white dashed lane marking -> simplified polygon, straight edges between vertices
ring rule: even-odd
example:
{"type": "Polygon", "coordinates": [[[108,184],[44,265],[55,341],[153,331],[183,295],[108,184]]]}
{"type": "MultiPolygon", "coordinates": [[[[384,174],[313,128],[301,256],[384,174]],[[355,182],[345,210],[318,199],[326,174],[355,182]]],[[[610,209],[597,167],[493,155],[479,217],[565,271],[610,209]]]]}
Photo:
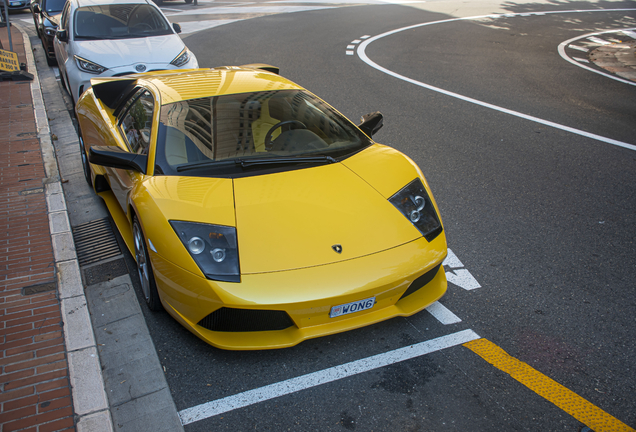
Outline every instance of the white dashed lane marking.
{"type": "Polygon", "coordinates": [[[599,45],[608,45],[612,43],[606,40],[595,37],[588,37],[587,39],[591,41],[593,43],[599,45]]]}
{"type": "Polygon", "coordinates": [[[587,48],[571,44],[567,46],[569,47],[569,48],[584,52],[588,52],[589,50],[587,48]]]}
{"type": "Polygon", "coordinates": [[[355,46],[362,42],[362,40],[366,39],[370,37],[369,35],[365,35],[358,39],[351,41],[349,45],[347,45],[346,55],[354,55],[355,53],[355,46]]]}

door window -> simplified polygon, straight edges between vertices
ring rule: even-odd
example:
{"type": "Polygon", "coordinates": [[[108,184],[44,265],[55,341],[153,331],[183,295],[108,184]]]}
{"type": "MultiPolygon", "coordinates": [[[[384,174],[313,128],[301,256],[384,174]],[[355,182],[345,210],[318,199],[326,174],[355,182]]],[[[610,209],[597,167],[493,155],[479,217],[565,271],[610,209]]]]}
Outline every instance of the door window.
{"type": "Polygon", "coordinates": [[[147,154],[150,143],[150,136],[152,127],[154,108],[154,100],[151,93],[144,89],[141,94],[137,93],[128,104],[127,109],[121,119],[119,125],[121,131],[130,151],[139,154],[147,154]]]}

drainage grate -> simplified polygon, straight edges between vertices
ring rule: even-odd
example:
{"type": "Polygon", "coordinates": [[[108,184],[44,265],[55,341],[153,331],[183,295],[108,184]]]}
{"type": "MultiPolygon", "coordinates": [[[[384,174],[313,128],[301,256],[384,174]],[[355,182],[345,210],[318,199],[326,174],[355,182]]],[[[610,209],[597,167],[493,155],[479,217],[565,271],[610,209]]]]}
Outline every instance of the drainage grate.
{"type": "Polygon", "coordinates": [[[102,219],[93,221],[77,226],[73,228],[73,234],[79,265],[81,266],[114,257],[120,255],[121,253],[115,234],[113,233],[109,219],[102,219]]]}
{"type": "Polygon", "coordinates": [[[85,282],[87,286],[90,286],[99,283],[109,281],[119,276],[125,275],[129,273],[124,258],[120,258],[91,266],[84,269],[85,282]]]}

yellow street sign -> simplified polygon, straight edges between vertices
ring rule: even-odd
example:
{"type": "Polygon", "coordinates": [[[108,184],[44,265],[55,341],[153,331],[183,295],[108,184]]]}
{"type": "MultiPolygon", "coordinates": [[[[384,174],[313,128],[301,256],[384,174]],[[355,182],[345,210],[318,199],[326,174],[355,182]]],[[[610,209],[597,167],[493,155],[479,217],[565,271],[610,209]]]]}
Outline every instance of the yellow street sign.
{"type": "Polygon", "coordinates": [[[18,59],[18,55],[13,52],[0,49],[0,71],[4,71],[11,72],[20,70],[18,59]]]}

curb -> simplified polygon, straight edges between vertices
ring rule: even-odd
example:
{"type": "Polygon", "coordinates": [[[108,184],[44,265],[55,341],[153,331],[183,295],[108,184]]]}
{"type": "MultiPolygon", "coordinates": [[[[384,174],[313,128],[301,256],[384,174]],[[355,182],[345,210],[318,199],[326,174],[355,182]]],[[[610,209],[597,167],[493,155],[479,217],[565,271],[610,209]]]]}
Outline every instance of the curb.
{"type": "Polygon", "coordinates": [[[48,217],[53,249],[58,287],[58,295],[60,300],[73,404],[77,420],[76,425],[78,431],[113,432],[113,426],[98,354],[97,346],[84,292],[65,197],[63,191],[43,97],[32,48],[29,37],[19,24],[13,23],[23,36],[28,70],[36,72],[30,85],[36,126],[47,178],[43,180],[48,211],[48,217]]]}

